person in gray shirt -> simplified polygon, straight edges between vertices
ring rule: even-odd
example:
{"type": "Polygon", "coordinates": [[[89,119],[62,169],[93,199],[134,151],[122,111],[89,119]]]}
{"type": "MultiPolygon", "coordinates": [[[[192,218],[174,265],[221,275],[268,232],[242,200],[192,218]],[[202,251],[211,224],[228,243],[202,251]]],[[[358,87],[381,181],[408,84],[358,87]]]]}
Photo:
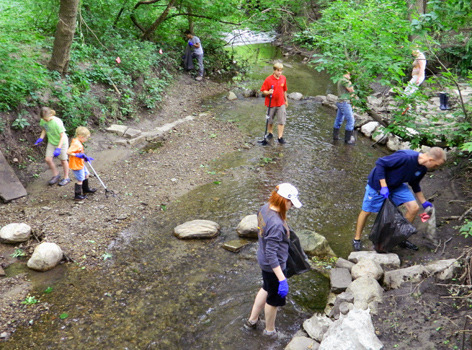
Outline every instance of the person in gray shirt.
{"type": "Polygon", "coordinates": [[[257,259],[262,271],[263,285],[256,296],[249,320],[248,318],[243,326],[247,329],[256,329],[260,313],[264,310],[266,324],[263,335],[276,336],[275,321],[278,307],[286,304],[285,296],[287,296],[289,289],[285,271],[286,267],[286,263],[289,255],[290,231],[286,222],[286,213],[293,206],[299,209],[302,205],[298,198],[298,190],[292,185],[288,183],[284,183],[277,186],[270,196],[268,203],[261,207],[258,214],[258,227],[259,231],[258,236],[259,239],[258,244],[257,259]]]}
{"type": "Polygon", "coordinates": [[[196,78],[197,81],[201,81],[203,79],[204,71],[203,58],[204,54],[202,46],[200,39],[196,36],[195,37],[189,29],[185,33],[186,37],[188,41],[188,44],[191,49],[191,59],[196,58],[199,66],[198,75],[196,78]]]}

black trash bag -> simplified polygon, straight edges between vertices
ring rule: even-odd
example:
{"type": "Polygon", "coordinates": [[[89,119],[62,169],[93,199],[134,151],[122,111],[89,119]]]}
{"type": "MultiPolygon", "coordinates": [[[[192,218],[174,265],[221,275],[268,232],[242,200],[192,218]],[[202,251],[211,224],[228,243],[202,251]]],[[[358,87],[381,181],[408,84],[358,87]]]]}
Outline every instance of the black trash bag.
{"type": "Polygon", "coordinates": [[[378,214],[371,231],[369,238],[373,243],[376,251],[380,253],[387,253],[395,246],[401,242],[409,238],[412,234],[416,233],[416,228],[406,219],[398,208],[388,199],[386,199],[383,204],[378,214]]]}
{"type": "Polygon", "coordinates": [[[308,258],[302,248],[298,237],[292,229],[290,229],[290,235],[289,256],[286,265],[286,277],[289,278],[297,274],[301,274],[310,270],[311,268],[308,262],[308,258]]]}

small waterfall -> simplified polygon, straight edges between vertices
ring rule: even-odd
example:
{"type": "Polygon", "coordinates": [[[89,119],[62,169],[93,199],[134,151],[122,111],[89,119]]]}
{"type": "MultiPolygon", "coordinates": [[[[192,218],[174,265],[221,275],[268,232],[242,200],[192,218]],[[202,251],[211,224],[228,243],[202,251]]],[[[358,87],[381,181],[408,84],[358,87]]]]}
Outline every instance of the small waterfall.
{"type": "Polygon", "coordinates": [[[258,32],[252,31],[248,29],[238,29],[228,33],[223,33],[223,39],[227,42],[227,46],[236,46],[254,44],[269,43],[275,40],[277,34],[275,31],[267,32],[258,32]]]}

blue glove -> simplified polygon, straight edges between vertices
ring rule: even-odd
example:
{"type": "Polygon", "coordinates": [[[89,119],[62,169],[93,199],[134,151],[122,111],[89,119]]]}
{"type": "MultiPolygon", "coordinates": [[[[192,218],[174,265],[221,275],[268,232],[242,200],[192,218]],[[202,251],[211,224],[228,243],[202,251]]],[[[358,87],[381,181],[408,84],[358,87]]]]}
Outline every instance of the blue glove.
{"type": "Polygon", "coordinates": [[[38,138],[34,144],[35,146],[39,144],[43,141],[43,138],[38,138]]]}
{"type": "Polygon", "coordinates": [[[193,42],[189,41],[188,44],[189,46],[193,46],[194,45],[193,42]]]}
{"type": "Polygon", "coordinates": [[[78,153],[75,155],[77,158],[84,159],[86,158],[86,155],[83,153],[78,153]]]}
{"type": "Polygon", "coordinates": [[[55,149],[53,155],[55,157],[59,156],[61,153],[61,147],[60,149],[59,147],[55,149]]]}
{"type": "Polygon", "coordinates": [[[427,201],[423,202],[425,203],[422,203],[423,208],[426,209],[428,207],[433,207],[433,204],[431,202],[427,201]]]}
{"type": "Polygon", "coordinates": [[[85,154],[84,159],[85,161],[89,162],[93,160],[95,159],[89,156],[86,156],[85,154]]]}
{"type": "Polygon", "coordinates": [[[386,199],[389,197],[389,191],[388,187],[381,187],[380,194],[381,195],[386,199]]]}
{"type": "Polygon", "coordinates": [[[283,279],[285,280],[279,281],[278,294],[281,297],[286,297],[289,291],[289,286],[287,280],[288,279],[283,279]]]}

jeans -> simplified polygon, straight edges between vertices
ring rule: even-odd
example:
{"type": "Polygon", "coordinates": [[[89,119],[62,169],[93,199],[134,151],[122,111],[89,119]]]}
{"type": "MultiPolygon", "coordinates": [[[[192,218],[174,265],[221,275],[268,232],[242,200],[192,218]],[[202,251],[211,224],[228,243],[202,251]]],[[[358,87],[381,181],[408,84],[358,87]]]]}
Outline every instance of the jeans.
{"type": "Polygon", "coordinates": [[[203,54],[199,55],[199,54],[192,53],[192,58],[196,58],[199,66],[199,73],[198,71],[199,76],[203,77],[204,71],[203,58],[203,54]]]}
{"type": "Polygon", "coordinates": [[[355,122],[354,118],[351,105],[349,102],[339,102],[337,103],[336,104],[338,109],[337,110],[336,118],[334,124],[334,128],[336,129],[340,129],[343,122],[344,118],[346,118],[346,123],[345,130],[348,131],[353,131],[355,122]]]}

